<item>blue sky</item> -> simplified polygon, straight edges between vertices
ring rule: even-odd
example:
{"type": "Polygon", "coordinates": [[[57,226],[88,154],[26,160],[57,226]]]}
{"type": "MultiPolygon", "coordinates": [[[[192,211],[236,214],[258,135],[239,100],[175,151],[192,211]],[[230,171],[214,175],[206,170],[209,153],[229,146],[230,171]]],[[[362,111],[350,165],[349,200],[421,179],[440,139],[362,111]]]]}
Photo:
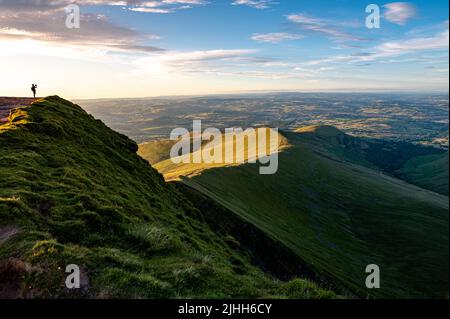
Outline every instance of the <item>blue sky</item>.
{"type": "Polygon", "coordinates": [[[77,2],[81,11],[80,29],[66,29],[64,7],[72,2],[63,0],[39,0],[22,1],[0,0],[0,48],[2,76],[0,80],[0,95],[18,95],[34,81],[45,94],[57,93],[69,97],[125,97],[188,94],[202,94],[289,90],[313,91],[320,90],[448,90],[448,1],[439,0],[399,2],[384,2],[353,0],[278,1],[262,0],[159,0],[155,1],[81,0],[77,2]],[[366,28],[366,6],[372,3],[378,5],[381,10],[381,27],[377,29],[366,28]]]}

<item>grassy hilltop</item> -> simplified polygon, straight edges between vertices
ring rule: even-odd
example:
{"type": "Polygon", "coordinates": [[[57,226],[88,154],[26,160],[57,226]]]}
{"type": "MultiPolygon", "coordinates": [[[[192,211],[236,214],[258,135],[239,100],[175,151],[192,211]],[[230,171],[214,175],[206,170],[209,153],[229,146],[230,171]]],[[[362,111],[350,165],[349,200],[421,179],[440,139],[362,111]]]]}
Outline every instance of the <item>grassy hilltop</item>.
{"type": "Polygon", "coordinates": [[[126,137],[113,131],[75,105],[54,95],[38,101],[29,106],[12,110],[6,122],[0,128],[0,297],[27,298],[39,297],[138,298],[213,298],[217,297],[330,298],[337,297],[333,292],[322,289],[304,278],[282,283],[253,264],[251,253],[241,248],[239,242],[228,234],[215,232],[203,221],[205,212],[200,211],[182,194],[171,185],[164,182],[163,177],[144,160],[136,155],[137,145],[126,137]],[[73,291],[65,288],[65,267],[69,264],[78,264],[82,271],[81,289],[73,291]]]}
{"type": "MultiPolygon", "coordinates": [[[[290,145],[279,154],[279,170],[274,176],[259,175],[258,165],[249,164],[233,167],[212,168],[195,175],[190,174],[188,164],[168,165],[164,161],[155,165],[169,179],[181,171],[186,177],[182,178],[183,184],[213,199],[287,247],[317,271],[335,279],[361,297],[400,298],[443,298],[448,296],[448,244],[449,206],[448,197],[418,187],[396,178],[402,168],[405,174],[424,163],[423,156],[448,157],[448,153],[430,148],[417,147],[412,144],[353,138],[330,126],[315,126],[283,133],[290,145]],[[381,269],[381,290],[368,290],[365,286],[365,267],[369,264],[378,264],[381,269]]],[[[432,189],[441,183],[448,185],[448,171],[430,164],[422,175],[435,176],[426,184],[432,189]]],[[[197,166],[192,163],[192,171],[196,172],[197,166]]],[[[422,182],[414,178],[419,186],[422,182]]],[[[416,175],[408,174],[410,179],[416,175]]]]}

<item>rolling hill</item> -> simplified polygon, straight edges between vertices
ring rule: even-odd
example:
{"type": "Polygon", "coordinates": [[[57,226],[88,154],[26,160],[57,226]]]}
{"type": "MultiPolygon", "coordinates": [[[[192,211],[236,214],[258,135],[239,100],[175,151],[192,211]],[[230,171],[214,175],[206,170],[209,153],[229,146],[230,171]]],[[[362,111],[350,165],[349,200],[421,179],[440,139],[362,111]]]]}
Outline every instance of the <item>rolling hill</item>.
{"type": "Polygon", "coordinates": [[[274,175],[260,175],[256,165],[248,164],[231,167],[216,167],[202,170],[200,174],[190,175],[197,169],[193,164],[191,173],[186,165],[167,165],[163,162],[155,165],[169,178],[182,172],[186,177],[181,177],[182,183],[179,187],[187,192],[198,192],[210,198],[285,246],[317,272],[335,280],[361,297],[394,298],[448,298],[448,244],[449,202],[447,197],[411,184],[396,177],[398,170],[408,166],[413,159],[425,156],[441,156],[441,150],[418,147],[411,144],[354,138],[332,127],[315,126],[282,133],[291,146],[279,153],[279,171],[274,175]],[[369,290],[365,287],[365,267],[370,264],[378,264],[381,269],[381,289],[369,290]]]}
{"type": "MultiPolygon", "coordinates": [[[[334,292],[324,289],[304,278],[297,278],[290,281],[281,281],[270,274],[270,269],[262,270],[255,261],[260,259],[230,234],[213,230],[204,220],[203,215],[210,212],[200,210],[173,185],[165,183],[161,175],[136,154],[138,146],[128,138],[113,131],[71,102],[52,96],[35,102],[30,106],[13,109],[5,123],[0,128],[0,297],[13,298],[261,298],[338,298],[334,292]],[[68,290],[65,286],[65,267],[70,264],[80,265],[81,273],[81,290],[68,290]]],[[[271,243],[277,251],[276,243],[252,225],[247,223],[246,231],[255,235],[255,241],[271,243]]],[[[244,223],[237,219],[227,219],[227,225],[231,228],[241,227],[244,223]]]]}

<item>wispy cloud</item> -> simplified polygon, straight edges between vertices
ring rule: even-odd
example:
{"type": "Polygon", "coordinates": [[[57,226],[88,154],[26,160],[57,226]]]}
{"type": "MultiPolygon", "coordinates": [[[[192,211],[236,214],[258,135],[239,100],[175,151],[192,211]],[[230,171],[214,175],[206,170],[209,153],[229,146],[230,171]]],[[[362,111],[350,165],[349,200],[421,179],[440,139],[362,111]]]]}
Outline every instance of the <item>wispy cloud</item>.
{"type": "Polygon", "coordinates": [[[302,13],[295,14],[291,14],[287,16],[287,20],[293,23],[297,26],[303,30],[312,32],[316,33],[320,33],[334,40],[343,41],[358,41],[362,40],[361,38],[352,34],[343,31],[338,27],[336,23],[313,17],[307,15],[302,13]]]}
{"type": "MultiPolygon", "coordinates": [[[[24,1],[0,0],[0,7],[2,11],[0,15],[0,40],[30,40],[52,44],[59,44],[82,47],[89,47],[97,50],[123,52],[148,53],[162,52],[161,48],[146,44],[150,41],[159,39],[159,35],[141,33],[131,28],[113,23],[107,16],[102,14],[87,13],[80,15],[81,29],[68,29],[65,25],[65,6],[72,3],[72,0],[34,0],[24,1]]],[[[127,1],[78,0],[78,5],[96,5],[105,4],[117,6],[126,5],[127,1]]],[[[163,0],[171,2],[173,0],[163,0]]],[[[191,1],[187,0],[183,3],[191,1]]]]}
{"type": "Polygon", "coordinates": [[[396,56],[410,53],[420,51],[440,50],[449,48],[449,31],[448,29],[435,35],[430,37],[416,38],[398,41],[392,41],[384,43],[380,45],[375,48],[375,53],[367,57],[371,59],[381,57],[392,56],[396,56]]]}
{"type": "Polygon", "coordinates": [[[0,7],[4,10],[14,10],[18,12],[32,11],[35,12],[47,12],[60,9],[70,4],[75,3],[80,6],[96,6],[103,5],[124,7],[128,10],[133,11],[151,13],[171,13],[183,9],[188,9],[197,6],[207,4],[206,0],[154,0],[150,1],[146,0],[80,0],[76,1],[70,0],[8,0],[0,0],[0,7]]]}
{"type": "Polygon", "coordinates": [[[401,25],[405,25],[410,19],[414,18],[417,14],[417,10],[415,6],[409,3],[405,2],[392,2],[394,3],[389,3],[383,6],[386,10],[384,14],[385,18],[389,21],[393,23],[401,25]]]}
{"type": "Polygon", "coordinates": [[[139,70],[153,72],[157,70],[164,74],[210,73],[219,72],[218,70],[223,70],[230,67],[235,68],[240,64],[247,65],[261,64],[267,62],[267,59],[259,58],[252,56],[258,51],[249,49],[237,49],[233,50],[219,49],[214,50],[190,51],[167,51],[162,54],[142,57],[133,60],[132,65],[139,70]]]}
{"type": "Polygon", "coordinates": [[[196,51],[180,52],[167,52],[167,54],[156,57],[161,61],[174,65],[185,65],[197,62],[212,61],[224,60],[238,57],[247,56],[257,51],[253,50],[245,49],[230,50],[226,50],[221,49],[217,50],[196,51]]]}
{"type": "Polygon", "coordinates": [[[39,13],[25,12],[23,13],[16,13],[11,15],[5,14],[0,15],[0,40],[33,40],[41,42],[59,43],[67,45],[82,46],[91,46],[100,49],[119,51],[157,52],[163,49],[145,44],[148,40],[159,38],[152,34],[141,34],[129,28],[120,26],[113,23],[104,15],[90,14],[85,14],[81,16],[81,20],[82,28],[76,29],[69,29],[65,27],[63,16],[59,12],[39,13]]]}
{"type": "Polygon", "coordinates": [[[298,40],[303,38],[303,36],[295,34],[287,33],[268,33],[264,34],[255,34],[250,38],[253,40],[258,42],[275,43],[279,43],[283,41],[294,40],[298,40]]]}
{"type": "Polygon", "coordinates": [[[153,73],[155,69],[167,75],[174,75],[205,74],[219,76],[255,78],[271,80],[280,79],[307,79],[314,78],[323,74],[334,70],[334,67],[325,66],[320,67],[301,65],[300,63],[279,61],[274,59],[255,56],[258,51],[246,49],[228,50],[220,50],[174,52],[168,51],[159,55],[143,57],[134,61],[132,64],[140,70],[147,70],[153,73]]]}
{"type": "Polygon", "coordinates": [[[234,5],[244,5],[257,9],[266,9],[271,7],[276,4],[277,4],[277,2],[272,0],[235,0],[231,3],[234,5]]]}
{"type": "Polygon", "coordinates": [[[127,6],[128,10],[137,12],[150,13],[171,13],[183,9],[189,9],[194,6],[205,5],[207,2],[204,0],[160,0],[158,1],[127,1],[127,6]]]}
{"type": "Polygon", "coordinates": [[[413,53],[444,50],[449,50],[449,34],[448,23],[445,23],[446,29],[432,36],[424,37],[419,37],[385,42],[372,48],[368,49],[363,52],[358,52],[347,55],[339,55],[306,62],[305,65],[310,65],[308,66],[335,63],[353,63],[368,62],[405,55],[413,53]]]}

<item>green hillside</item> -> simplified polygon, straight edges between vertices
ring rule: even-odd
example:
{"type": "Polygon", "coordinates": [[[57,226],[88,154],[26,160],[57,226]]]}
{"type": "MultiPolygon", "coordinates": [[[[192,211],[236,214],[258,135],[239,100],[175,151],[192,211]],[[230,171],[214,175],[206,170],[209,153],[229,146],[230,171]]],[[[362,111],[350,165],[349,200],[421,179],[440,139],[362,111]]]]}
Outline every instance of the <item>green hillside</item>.
{"type": "Polygon", "coordinates": [[[170,158],[170,150],[177,141],[165,140],[157,140],[155,141],[150,141],[139,145],[138,155],[147,160],[152,165],[167,159],[170,158]]]}
{"type": "MultiPolygon", "coordinates": [[[[175,181],[180,180],[180,177],[189,177],[197,175],[206,170],[220,167],[240,165],[237,159],[237,154],[242,154],[241,162],[249,162],[268,155],[275,151],[281,151],[289,147],[288,142],[280,133],[269,128],[260,128],[261,132],[257,132],[250,138],[245,139],[246,133],[242,132],[237,134],[233,133],[228,133],[231,138],[227,138],[225,133],[221,139],[203,143],[203,147],[195,152],[178,157],[188,162],[176,164],[170,158],[157,163],[153,164],[154,168],[164,175],[166,181],[175,181]],[[201,156],[204,154],[213,154],[216,148],[221,148],[221,158],[217,162],[207,163],[201,161],[198,163],[194,163],[194,154],[201,156]],[[258,134],[266,134],[266,136],[272,136],[271,141],[272,146],[267,145],[265,149],[258,149],[258,134]],[[233,150],[233,158],[232,163],[226,163],[225,156],[226,152],[231,149],[233,150]],[[237,146],[236,141],[240,138],[245,141],[242,146],[237,146]]],[[[145,145],[137,152],[142,155],[147,149],[145,145]]],[[[166,141],[160,141],[155,143],[157,144],[166,145],[166,141]]],[[[158,157],[165,158],[159,154],[158,157]]],[[[170,153],[170,148],[166,151],[170,153]]]]}
{"type": "MultiPolygon", "coordinates": [[[[161,162],[170,158],[170,150],[177,142],[176,140],[162,139],[154,140],[139,144],[137,154],[146,160],[152,165],[161,162]]],[[[201,145],[207,144],[207,141],[201,141],[201,145]]],[[[191,142],[191,149],[195,148],[191,142]]],[[[192,131],[190,134],[191,138],[193,137],[192,131]]]]}
{"type": "Polygon", "coordinates": [[[316,270],[337,280],[360,296],[408,298],[418,297],[441,298],[448,296],[448,222],[449,205],[447,197],[422,189],[381,172],[370,146],[366,141],[352,138],[335,129],[328,127],[312,127],[292,133],[284,133],[291,146],[280,153],[279,170],[275,175],[259,175],[258,165],[247,165],[209,169],[196,176],[181,180],[184,184],[210,197],[288,247],[316,270]],[[365,286],[365,269],[368,264],[378,264],[381,269],[382,287],[378,290],[368,290],[365,286]]]}
{"type": "Polygon", "coordinates": [[[438,193],[443,194],[448,196],[449,192],[449,153],[447,153],[419,156],[413,158],[407,161],[404,166],[400,169],[398,173],[401,178],[421,187],[432,190],[438,193]]]}
{"type": "Polygon", "coordinates": [[[111,130],[76,105],[55,96],[37,101],[30,106],[13,110],[6,123],[0,127],[0,297],[50,298],[73,297],[106,298],[207,298],[224,297],[257,298],[261,297],[334,298],[335,294],[317,287],[314,283],[303,279],[282,282],[265,273],[251,263],[251,252],[236,248],[241,245],[228,235],[214,232],[203,220],[202,213],[173,186],[165,183],[161,175],[136,154],[137,145],[126,137],[111,130]],[[69,264],[78,264],[82,272],[81,289],[73,291],[64,288],[65,268],[69,264]]]}
{"type": "Polygon", "coordinates": [[[310,126],[296,130],[319,148],[321,143],[325,142],[329,147],[333,146],[334,152],[347,159],[355,163],[369,167],[379,169],[390,175],[404,180],[410,183],[423,188],[448,196],[449,179],[448,158],[448,154],[445,150],[427,146],[423,146],[401,141],[393,141],[364,138],[357,138],[346,134],[333,127],[325,126],[310,126]]]}

